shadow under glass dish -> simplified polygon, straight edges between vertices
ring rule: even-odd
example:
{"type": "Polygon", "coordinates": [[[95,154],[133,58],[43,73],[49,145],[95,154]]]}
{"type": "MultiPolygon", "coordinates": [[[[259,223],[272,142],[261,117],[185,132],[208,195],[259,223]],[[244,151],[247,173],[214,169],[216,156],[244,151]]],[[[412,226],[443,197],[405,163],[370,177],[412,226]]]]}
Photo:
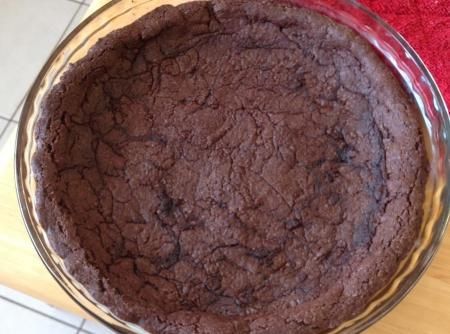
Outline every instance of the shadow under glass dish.
{"type": "MultiPolygon", "coordinates": [[[[356,317],[344,323],[330,333],[353,333],[362,331],[381,318],[400,302],[416,283],[429,264],[444,234],[450,214],[449,209],[450,196],[447,183],[449,175],[450,159],[450,121],[447,109],[441,94],[429,72],[417,54],[402,37],[378,17],[363,6],[352,0],[295,0],[296,4],[322,13],[351,28],[366,39],[384,58],[415,102],[421,114],[430,165],[430,172],[426,192],[424,216],[420,234],[411,253],[401,264],[392,282],[376,295],[368,307],[356,317]]],[[[96,302],[84,288],[69,275],[62,260],[50,246],[44,230],[38,219],[35,208],[35,196],[36,186],[31,170],[31,163],[36,147],[34,133],[41,106],[45,96],[57,83],[70,64],[82,58],[97,41],[112,31],[123,27],[163,4],[176,5],[190,1],[182,0],[114,0],[93,14],[71,33],[53,53],[35,81],[27,98],[23,110],[18,129],[15,158],[16,188],[23,218],[29,234],[37,251],[47,268],[56,280],[72,299],[91,315],[113,329],[122,333],[148,333],[136,325],[120,320],[109,311],[107,307],[96,302]]]]}

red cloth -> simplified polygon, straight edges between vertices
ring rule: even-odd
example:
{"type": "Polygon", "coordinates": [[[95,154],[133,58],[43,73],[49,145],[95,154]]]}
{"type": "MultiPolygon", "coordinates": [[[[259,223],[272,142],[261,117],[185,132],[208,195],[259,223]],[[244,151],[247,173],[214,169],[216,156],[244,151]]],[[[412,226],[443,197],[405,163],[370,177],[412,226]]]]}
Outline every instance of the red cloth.
{"type": "Polygon", "coordinates": [[[422,59],[434,77],[446,101],[448,107],[450,107],[450,0],[359,0],[379,15],[387,22],[403,35],[416,51],[422,59]]]}

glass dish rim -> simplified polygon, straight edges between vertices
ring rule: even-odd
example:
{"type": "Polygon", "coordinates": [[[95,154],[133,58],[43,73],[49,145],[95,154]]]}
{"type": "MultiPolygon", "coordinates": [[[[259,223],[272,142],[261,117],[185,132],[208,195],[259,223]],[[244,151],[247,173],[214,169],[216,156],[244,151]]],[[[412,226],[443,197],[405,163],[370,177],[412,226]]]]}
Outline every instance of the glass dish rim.
{"type": "MultiPolygon", "coordinates": [[[[40,86],[49,69],[62,50],[69,44],[72,39],[90,23],[105,12],[124,0],[111,0],[90,15],[69,34],[63,40],[52,52],[36,78],[27,95],[19,121],[16,142],[14,161],[16,193],[18,198],[22,218],[34,247],[45,266],[53,277],[74,302],[90,315],[108,326],[112,326],[101,317],[81,303],[64,284],[60,276],[59,269],[46,259],[45,248],[41,243],[34,228],[33,218],[28,213],[29,209],[24,190],[23,165],[24,132],[26,132],[26,122],[28,114],[31,110],[30,105],[35,98],[40,86]]],[[[398,305],[415,286],[431,263],[440,245],[447,228],[450,217],[450,208],[449,201],[445,201],[442,212],[439,216],[439,220],[436,224],[436,230],[433,234],[431,244],[422,252],[428,255],[411,274],[412,278],[401,291],[388,299],[380,308],[375,310],[375,314],[344,330],[355,330],[359,332],[366,329],[382,318],[398,305]]],[[[444,128],[450,131],[450,119],[445,101],[432,75],[418,54],[400,33],[387,23],[377,14],[356,0],[337,0],[340,2],[353,7],[368,16],[392,36],[395,41],[411,56],[413,61],[420,71],[426,78],[430,86],[434,100],[439,105],[434,108],[440,112],[444,124],[444,128]]],[[[448,151],[450,144],[450,139],[444,138],[448,151]]],[[[450,197],[447,182],[445,188],[447,197],[450,197]]],[[[449,172],[447,167],[445,171],[449,172]]]]}

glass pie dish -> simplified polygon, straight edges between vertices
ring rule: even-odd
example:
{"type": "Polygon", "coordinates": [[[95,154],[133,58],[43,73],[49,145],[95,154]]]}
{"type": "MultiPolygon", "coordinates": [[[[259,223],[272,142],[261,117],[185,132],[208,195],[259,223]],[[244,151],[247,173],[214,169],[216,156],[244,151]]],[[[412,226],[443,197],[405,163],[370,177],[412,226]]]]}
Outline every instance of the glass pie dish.
{"type": "MultiPolygon", "coordinates": [[[[424,216],[419,236],[410,254],[400,265],[397,272],[389,284],[375,295],[367,308],[359,315],[343,324],[331,333],[353,333],[362,331],[386,314],[409,292],[429,264],[443,236],[449,217],[449,193],[447,182],[449,163],[449,144],[450,126],[448,112],[442,97],[432,77],[418,56],[401,36],[367,9],[353,1],[299,0],[294,2],[301,6],[317,11],[338,21],[351,28],[371,43],[396,75],[402,82],[405,89],[416,103],[421,115],[430,165],[430,170],[424,205],[424,216]]],[[[177,5],[188,1],[178,0],[117,0],[110,3],[92,15],[70,34],[54,52],[40,73],[31,89],[26,101],[19,124],[16,152],[16,178],[18,195],[23,217],[30,236],[41,258],[53,276],[71,297],[90,314],[116,331],[127,333],[147,333],[141,328],[118,318],[106,307],[97,302],[67,271],[63,261],[52,248],[36,212],[36,185],[31,169],[31,162],[36,149],[34,134],[43,101],[46,95],[58,82],[70,65],[85,56],[90,48],[100,39],[112,31],[127,25],[159,6],[164,4],[177,5]]]]}

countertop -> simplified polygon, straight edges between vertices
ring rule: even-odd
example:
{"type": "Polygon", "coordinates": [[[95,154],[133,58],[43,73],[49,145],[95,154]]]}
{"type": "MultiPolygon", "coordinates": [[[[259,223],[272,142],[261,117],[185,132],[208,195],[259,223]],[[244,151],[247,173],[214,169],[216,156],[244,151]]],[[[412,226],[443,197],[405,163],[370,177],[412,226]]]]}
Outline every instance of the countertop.
{"type": "MultiPolygon", "coordinates": [[[[52,305],[85,317],[89,316],[70,299],[49,274],[35,251],[26,231],[20,214],[16,196],[13,169],[13,149],[15,138],[11,137],[8,142],[0,151],[0,215],[1,219],[0,232],[0,283],[42,300],[52,305]]],[[[430,267],[414,289],[394,310],[364,333],[368,334],[442,334],[450,333],[450,320],[448,316],[450,312],[450,234],[447,233],[439,250],[430,267]]],[[[89,12],[94,11],[109,0],[93,0],[89,12]]]]}

